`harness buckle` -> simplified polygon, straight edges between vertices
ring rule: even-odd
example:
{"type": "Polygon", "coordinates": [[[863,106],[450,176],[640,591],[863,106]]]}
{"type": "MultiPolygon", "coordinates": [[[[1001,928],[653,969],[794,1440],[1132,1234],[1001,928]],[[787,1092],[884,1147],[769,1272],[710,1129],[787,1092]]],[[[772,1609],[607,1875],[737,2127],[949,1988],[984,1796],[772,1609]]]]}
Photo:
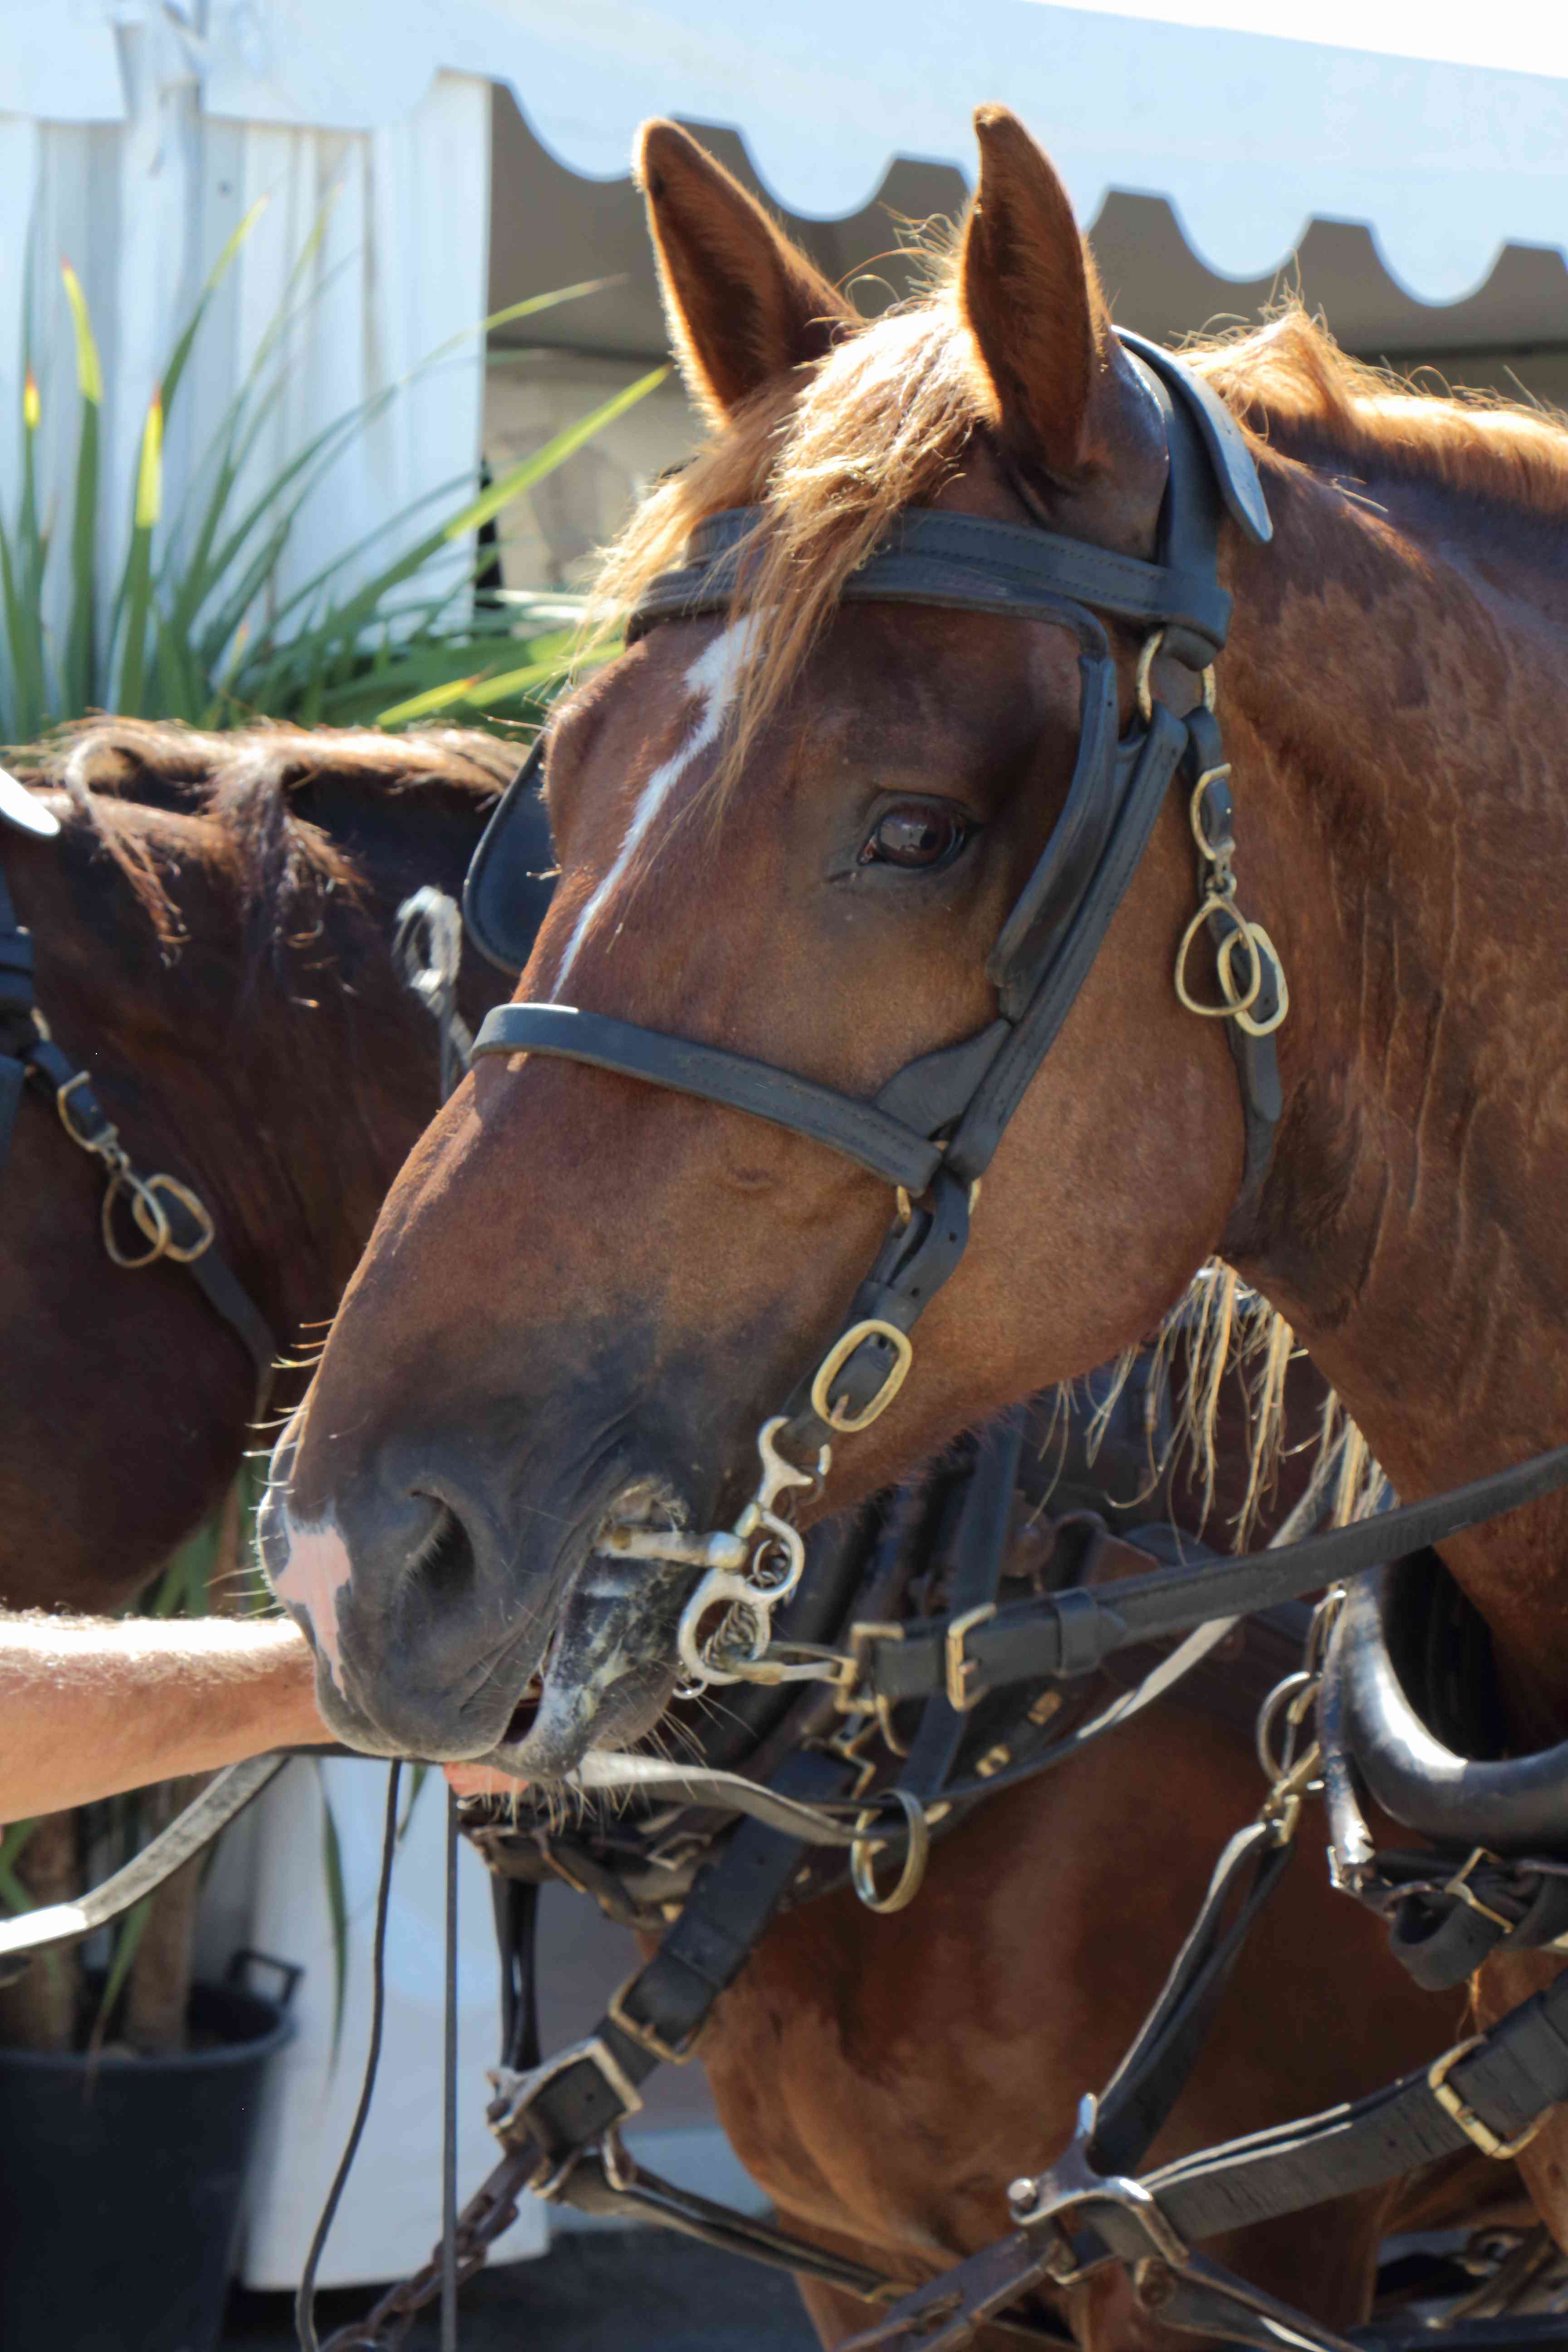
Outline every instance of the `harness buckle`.
{"type": "Polygon", "coordinates": [[[810,1388],[810,1403],[821,1421],[841,1433],[858,1433],[877,1420],[898,1394],[912,1364],[913,1349],[909,1337],[897,1327],[881,1318],[868,1318],[854,1324],[835,1341],[816,1370],[810,1388]],[[874,1339],[883,1340],[892,1347],[894,1360],[871,1401],[857,1414],[833,1402],[830,1393],[832,1381],[864,1341],[874,1339]]]}
{"type": "Polygon", "coordinates": [[[1531,2143],[1540,2130],[1544,2117],[1539,2115],[1518,2137],[1503,2141],[1449,2084],[1447,2078],[1453,2068],[1472,2052],[1485,2045],[1487,2036],[1475,2034],[1443,2053],[1428,2067],[1426,2080],[1439,2106],[1458,2125],[1479,2152],[1495,2160],[1510,2160],[1531,2143]]]}
{"type": "Polygon", "coordinates": [[[528,2184],[533,2193],[547,2198],[557,2191],[583,2151],[581,2147],[552,2148],[543,2133],[533,2128],[536,2106],[550,2084],[581,2062],[594,2065],[622,2111],[605,2129],[643,2108],[643,2097],[602,2037],[595,2033],[533,2068],[522,2073],[502,2065],[488,2073],[497,2095],[487,2109],[487,2121],[498,2139],[508,2148],[515,2146],[514,2135],[521,2125],[540,2149],[540,2167],[528,2184]]]}
{"type": "Polygon", "coordinates": [[[1075,2284],[1108,2259],[1131,2259],[1124,2249],[1104,2248],[1088,2263],[1079,2263],[1061,2215],[1082,2207],[1090,2221],[1094,2205],[1113,2207],[1134,2221],[1144,2240],[1147,2253],[1166,2263],[1180,2274],[1192,2262],[1191,2249],[1150,2189],[1134,2178],[1096,2172],[1088,2158],[1099,2105],[1092,2093],[1080,2100],[1075,2137],[1060,2158],[1039,2177],[1016,2179],[1007,2190],[1008,2209],[1015,2222],[1029,2232],[1049,2223],[1056,2243],[1045,2267],[1053,2283],[1063,2287],[1075,2284]]]}
{"type": "Polygon", "coordinates": [[[983,1684],[970,1688],[970,1677],[978,1675],[978,1662],[965,1657],[964,1643],[969,1631],[996,1615],[996,1602],[987,1601],[963,1613],[949,1623],[945,1638],[945,1691],[949,1705],[957,1714],[968,1713],[986,1693],[983,1684]]]}
{"type": "MultiPolygon", "coordinates": [[[[89,1075],[81,1069],[56,1089],[57,1111],[70,1139],[83,1150],[101,1157],[115,1150],[118,1145],[118,1133],[113,1121],[107,1118],[91,1089],[89,1075]],[[91,1128],[79,1123],[74,1097],[81,1089],[87,1089],[87,1099],[99,1122],[91,1128]]],[[[38,1031],[47,1040],[47,1030],[38,1031]]]]}
{"type": "Polygon", "coordinates": [[[619,2031],[659,2062],[681,2065],[693,2058],[705,2020],[700,2022],[679,2046],[669,2043],[652,2025],[633,2016],[625,2007],[626,1997],[637,1982],[641,1971],[635,1971],[616,1989],[607,2004],[606,2014],[619,2031]]]}

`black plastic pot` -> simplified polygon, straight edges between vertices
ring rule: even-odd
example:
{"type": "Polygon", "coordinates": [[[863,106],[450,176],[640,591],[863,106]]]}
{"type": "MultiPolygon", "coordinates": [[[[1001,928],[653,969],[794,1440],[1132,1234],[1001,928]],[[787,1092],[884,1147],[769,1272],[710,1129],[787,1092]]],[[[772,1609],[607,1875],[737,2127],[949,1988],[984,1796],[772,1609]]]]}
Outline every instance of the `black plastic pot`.
{"type": "Polygon", "coordinates": [[[213,2045],[163,2057],[48,2055],[0,2049],[0,2346],[16,2352],[214,2352],[219,2340],[265,2068],[292,2030],[285,2010],[299,1971],[288,1969],[282,1999],[268,2000],[232,1982],[194,1988],[189,2016],[194,2039],[213,2045]]]}

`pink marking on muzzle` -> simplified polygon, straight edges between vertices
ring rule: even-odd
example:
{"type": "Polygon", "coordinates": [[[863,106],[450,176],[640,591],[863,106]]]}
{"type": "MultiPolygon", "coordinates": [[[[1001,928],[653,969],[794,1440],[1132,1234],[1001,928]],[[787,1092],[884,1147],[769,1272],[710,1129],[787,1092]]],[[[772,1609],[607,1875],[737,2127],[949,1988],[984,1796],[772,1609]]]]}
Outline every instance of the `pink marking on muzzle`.
{"type": "Polygon", "coordinates": [[[318,1651],[327,1658],[335,1680],[341,1680],[337,1597],[351,1581],[352,1566],[347,1547],[333,1524],[302,1528],[284,1510],[289,1553],[285,1566],[270,1578],[276,1594],[291,1611],[308,1619],[318,1651]]]}

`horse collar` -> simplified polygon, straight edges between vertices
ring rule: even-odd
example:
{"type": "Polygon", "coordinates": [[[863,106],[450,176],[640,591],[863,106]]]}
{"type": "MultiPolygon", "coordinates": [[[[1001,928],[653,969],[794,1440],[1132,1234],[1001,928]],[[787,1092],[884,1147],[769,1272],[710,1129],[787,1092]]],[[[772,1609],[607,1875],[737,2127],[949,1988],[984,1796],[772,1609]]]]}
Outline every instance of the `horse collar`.
{"type": "MultiPolygon", "coordinates": [[[[529,1052],[573,1059],[744,1111],[837,1150],[894,1187],[899,1213],[827,1354],[760,1435],[761,1480],[732,1529],[700,1537],[639,1528],[610,1531],[619,1546],[708,1569],[682,1618],[679,1649],[691,1685],[753,1677],[775,1607],[794,1591],[804,1561],[799,1537],[773,1507],[784,1488],[826,1475],[833,1435],[865,1429],[890,1404],[910,1367],[914,1323],[962,1258],[981,1178],[1079,994],[1146,848],[1171,782],[1181,776],[1196,849],[1199,904],[1180,942],[1174,977],[1179,1000],[1194,1014],[1226,1021],[1246,1118],[1246,1161],[1237,1206],[1251,1204],[1266,1175],[1282,1104],[1273,1035],[1289,1010],[1283,971],[1268,934],[1237,910],[1230,773],[1215,710],[1212,665],[1226,643],[1232,602],[1217,578],[1218,525],[1226,512],[1257,542],[1270,536],[1263,492],[1244,438],[1218,398],[1177,359],[1136,337],[1122,340],[1164,418],[1170,467],[1151,562],[1037,529],[928,509],[908,509],[841,591],[844,602],[908,603],[1047,621],[1072,631],[1079,646],[1081,718],[1075,765],[1061,815],[986,961],[998,1016],[979,1034],[910,1062],[868,1102],[738,1054],[563,1004],[507,1004],[489,1013],[474,1045],[476,1056],[529,1052]],[[1142,627],[1136,724],[1119,738],[1117,672],[1101,614],[1142,627]],[[1152,663],[1162,653],[1194,671],[1200,687],[1194,708],[1179,718],[1152,694],[1152,663]],[[1186,977],[1192,947],[1203,929],[1215,947],[1219,1001],[1197,999],[1186,977]],[[703,1643],[699,1623],[715,1607],[726,1611],[718,1635],[703,1643]]],[[[742,508],[710,517],[692,533],[686,563],[652,583],[630,619],[629,641],[661,623],[730,612],[760,510],[742,508]]],[[[505,962],[508,925],[496,884],[508,866],[507,832],[527,819],[541,754],[537,749],[494,817],[470,872],[464,908],[486,952],[505,962]]]]}

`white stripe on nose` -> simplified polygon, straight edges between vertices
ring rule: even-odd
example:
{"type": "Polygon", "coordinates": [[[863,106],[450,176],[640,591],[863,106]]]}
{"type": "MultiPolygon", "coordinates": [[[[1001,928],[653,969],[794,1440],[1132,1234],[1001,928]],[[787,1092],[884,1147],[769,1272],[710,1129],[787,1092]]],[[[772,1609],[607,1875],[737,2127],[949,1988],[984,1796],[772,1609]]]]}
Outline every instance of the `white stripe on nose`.
{"type": "Polygon", "coordinates": [[[697,724],[677,752],[656,768],[642,790],[623,843],[614,863],[582,910],[556,973],[552,992],[554,1001],[562,1003],[563,987],[582,944],[626,875],[638,849],[682,775],[717,740],[732,702],[750,648],[757,615],[750,614],[725,628],[689,667],[685,682],[692,696],[701,698],[702,709],[697,724]]]}

